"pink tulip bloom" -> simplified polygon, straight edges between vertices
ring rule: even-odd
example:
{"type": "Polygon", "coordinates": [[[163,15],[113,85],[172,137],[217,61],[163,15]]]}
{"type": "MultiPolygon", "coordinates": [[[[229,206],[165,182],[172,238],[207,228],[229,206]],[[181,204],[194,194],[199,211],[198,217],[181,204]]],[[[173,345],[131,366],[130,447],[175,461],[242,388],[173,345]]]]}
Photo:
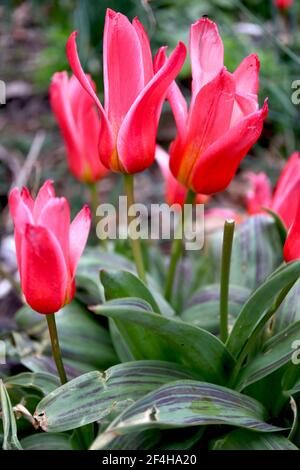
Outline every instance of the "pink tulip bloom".
{"type": "Polygon", "coordinates": [[[52,182],[48,180],[43,185],[34,201],[26,187],[21,192],[15,187],[11,192],[9,198],[10,211],[15,227],[15,239],[17,258],[22,290],[27,302],[35,311],[45,314],[50,314],[56,312],[72,300],[75,292],[75,274],[78,262],[86,244],[91,224],[91,216],[89,208],[85,205],[70,225],[70,208],[66,198],[56,198],[52,182]]]}
{"type": "Polygon", "coordinates": [[[76,45],[76,32],[72,33],[67,43],[67,56],[74,74],[94,100],[98,108],[101,122],[99,141],[99,153],[100,159],[105,166],[113,171],[131,174],[142,171],[154,162],[157,129],[163,102],[169,87],[181,69],[185,59],[186,51],[184,44],[179,43],[164,65],[156,74],[153,70],[153,64],[149,40],[141,23],[135,18],[132,23],[123,15],[108,8],[106,15],[103,44],[104,94],[104,108],[97,97],[94,90],[83,71],[78,57],[76,45]]]}
{"type": "Polygon", "coordinates": [[[278,180],[274,193],[272,194],[271,184],[266,174],[262,173],[257,174],[251,173],[248,174],[252,187],[247,196],[247,210],[249,214],[261,212],[263,207],[269,208],[280,216],[288,229],[291,226],[294,220],[297,209],[298,200],[300,193],[300,155],[298,152],[294,152],[288,160],[278,180]]]}
{"type": "MultiPolygon", "coordinates": [[[[170,167],[173,174],[183,185],[199,193],[208,195],[222,191],[228,186],[234,176],[240,162],[258,139],[262,131],[263,123],[268,111],[267,101],[259,110],[258,97],[259,59],[253,54],[245,58],[233,74],[229,73],[224,66],[224,57],[223,44],[218,32],[217,25],[208,19],[202,18],[191,26],[189,46],[192,70],[192,95],[190,107],[188,111],[186,102],[178,87],[174,84],[169,88],[168,99],[173,111],[177,127],[177,136],[170,148],[170,167]]],[[[165,63],[164,52],[162,49],[157,60],[157,68],[165,63]]]]}
{"type": "Polygon", "coordinates": [[[291,7],[293,5],[294,1],[295,0],[274,0],[275,6],[280,9],[287,9],[291,7]]]}
{"type": "MultiPolygon", "coordinates": [[[[100,120],[92,98],[83,88],[75,76],[68,78],[67,72],[58,72],[53,75],[49,93],[51,106],[56,118],[65,142],[69,167],[74,176],[79,180],[86,183],[92,183],[106,176],[107,170],[100,162],[98,152],[98,142],[100,127],[100,120]]],[[[88,75],[86,78],[89,82],[92,88],[95,89],[95,84],[88,75]]]]}
{"type": "Polygon", "coordinates": [[[283,252],[285,261],[287,262],[294,261],[300,259],[300,195],[297,202],[297,208],[294,219],[289,230],[285,243],[283,252]]]}
{"type": "MultiPolygon", "coordinates": [[[[169,168],[169,154],[161,147],[157,144],[156,150],[156,154],[155,158],[160,168],[165,181],[166,186],[165,193],[165,200],[170,206],[174,204],[178,204],[181,206],[183,206],[185,202],[187,194],[187,188],[185,187],[174,177],[169,168]]],[[[198,194],[196,198],[196,203],[200,204],[204,204],[208,201],[209,197],[204,195],[198,194]]]]}

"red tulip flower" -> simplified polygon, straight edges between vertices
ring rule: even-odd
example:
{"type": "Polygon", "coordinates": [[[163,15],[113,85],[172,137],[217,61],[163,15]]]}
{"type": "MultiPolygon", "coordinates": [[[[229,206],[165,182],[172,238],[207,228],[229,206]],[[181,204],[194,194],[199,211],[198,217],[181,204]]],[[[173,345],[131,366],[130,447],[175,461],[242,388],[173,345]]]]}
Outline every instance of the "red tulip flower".
{"type": "MultiPolygon", "coordinates": [[[[231,181],[240,162],[258,139],[263,127],[263,123],[268,111],[267,102],[260,110],[258,103],[258,86],[259,64],[257,56],[253,54],[244,59],[233,75],[227,71],[223,64],[223,44],[218,32],[216,24],[204,17],[191,26],[189,46],[192,70],[192,96],[189,110],[179,89],[174,83],[170,88],[168,96],[175,117],[177,128],[177,136],[170,148],[170,167],[173,174],[184,186],[198,193],[209,195],[224,190],[231,181]]],[[[158,68],[165,62],[162,49],[157,62],[158,68]]]]}
{"type": "Polygon", "coordinates": [[[285,243],[283,252],[285,261],[288,262],[300,259],[300,196],[297,202],[297,208],[293,222],[289,230],[285,243]]]}
{"type": "Polygon", "coordinates": [[[291,7],[293,5],[294,1],[295,0],[274,0],[275,6],[280,9],[287,9],[291,7]]]}
{"type": "Polygon", "coordinates": [[[280,216],[288,229],[291,226],[294,220],[297,209],[298,200],[300,193],[300,154],[295,151],[288,160],[280,176],[274,192],[274,194],[272,194],[271,184],[266,174],[262,173],[257,174],[249,173],[248,176],[252,185],[252,189],[247,193],[247,210],[249,214],[253,214],[261,212],[263,207],[269,208],[280,216]]]}
{"type": "Polygon", "coordinates": [[[26,187],[21,192],[15,187],[11,192],[9,198],[9,206],[15,229],[15,239],[18,264],[22,290],[29,305],[37,312],[47,314],[56,312],[72,300],[75,292],[75,272],[81,255],[86,244],[90,228],[91,220],[90,209],[85,205],[70,225],[70,208],[66,198],[56,198],[52,182],[48,180],[43,185],[34,201],[26,187]]]}
{"type": "MultiPolygon", "coordinates": [[[[98,154],[98,142],[100,127],[100,120],[92,98],[83,88],[75,76],[68,78],[67,72],[58,72],[53,76],[50,88],[50,100],[52,109],[55,115],[66,145],[68,163],[71,171],[76,178],[85,183],[92,183],[104,177],[108,170],[101,164],[98,154]]],[[[86,78],[95,90],[95,85],[88,75],[86,78]]]]}
{"type": "MultiPolygon", "coordinates": [[[[156,152],[156,160],[160,168],[166,184],[165,197],[167,204],[171,205],[176,204],[183,206],[185,202],[187,193],[187,188],[184,186],[174,177],[169,168],[169,154],[161,147],[157,145],[156,152]]],[[[200,204],[204,204],[208,201],[209,197],[204,195],[198,194],[196,198],[196,203],[200,204]]]]}
{"type": "Polygon", "coordinates": [[[179,43],[169,58],[158,72],[154,74],[150,45],[146,32],[138,19],[134,19],[132,25],[124,15],[108,9],[106,14],[103,47],[104,88],[105,92],[103,108],[90,83],[83,71],[78,57],[76,45],[76,32],[72,33],[67,43],[67,56],[73,72],[82,85],[95,101],[99,111],[101,123],[99,138],[99,153],[100,159],[105,166],[113,171],[131,174],[142,171],[154,162],[157,128],[163,102],[169,87],[181,69],[185,59],[186,53],[184,44],[179,43]]]}

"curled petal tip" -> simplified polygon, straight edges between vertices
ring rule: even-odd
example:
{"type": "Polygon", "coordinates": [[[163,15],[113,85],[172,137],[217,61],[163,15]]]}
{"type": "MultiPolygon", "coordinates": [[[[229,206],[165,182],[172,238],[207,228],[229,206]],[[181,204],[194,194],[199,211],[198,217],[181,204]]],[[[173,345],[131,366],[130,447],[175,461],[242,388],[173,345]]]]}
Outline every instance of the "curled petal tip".
{"type": "Polygon", "coordinates": [[[110,17],[111,18],[117,17],[116,16],[120,13],[118,13],[114,10],[110,8],[107,8],[106,11],[106,16],[110,17]]]}
{"type": "Polygon", "coordinates": [[[91,211],[88,205],[89,204],[85,204],[82,209],[84,212],[84,213],[88,219],[89,218],[91,221],[91,211]]]}
{"type": "Polygon", "coordinates": [[[206,24],[215,28],[217,28],[217,27],[216,23],[211,20],[210,18],[206,17],[201,17],[192,24],[191,27],[197,27],[198,25],[202,25],[206,24]]]}
{"type": "Polygon", "coordinates": [[[262,114],[263,118],[267,117],[269,109],[268,102],[268,98],[266,98],[264,102],[264,104],[262,110],[262,114]]]}
{"type": "Polygon", "coordinates": [[[260,61],[258,55],[255,53],[253,53],[248,56],[252,59],[253,59],[254,62],[259,72],[260,66],[260,61]]]}

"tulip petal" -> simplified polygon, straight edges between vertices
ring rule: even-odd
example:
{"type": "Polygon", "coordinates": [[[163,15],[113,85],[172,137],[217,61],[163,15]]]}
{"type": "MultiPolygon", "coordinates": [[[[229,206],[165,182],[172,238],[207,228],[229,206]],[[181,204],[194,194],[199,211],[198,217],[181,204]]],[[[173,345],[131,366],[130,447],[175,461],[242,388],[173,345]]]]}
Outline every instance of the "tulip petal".
{"type": "Polygon", "coordinates": [[[183,205],[187,194],[187,189],[178,181],[175,178],[172,174],[169,168],[169,154],[161,147],[157,144],[156,149],[155,158],[159,165],[164,178],[166,183],[165,197],[166,201],[169,205],[178,204],[181,206],[183,205]]]}
{"type": "Polygon", "coordinates": [[[300,198],[298,198],[297,203],[297,208],[294,220],[290,229],[288,233],[287,239],[286,239],[283,252],[285,261],[287,262],[296,260],[300,258],[300,198]]]}
{"type": "Polygon", "coordinates": [[[259,88],[259,75],[260,63],[257,54],[251,54],[243,60],[239,66],[233,74],[236,81],[236,85],[237,93],[247,96],[248,95],[257,96],[259,88]]]}
{"type": "Polygon", "coordinates": [[[152,79],[153,75],[153,64],[150,43],[148,36],[143,26],[138,19],[139,18],[134,18],[132,24],[138,36],[140,43],[142,54],[144,73],[144,86],[152,79]]]}
{"type": "Polygon", "coordinates": [[[68,281],[67,271],[65,261],[59,244],[51,232],[44,227],[27,224],[22,245],[22,289],[29,305],[38,312],[43,313],[53,313],[59,310],[65,304],[68,281]]]}
{"type": "Polygon", "coordinates": [[[81,126],[79,130],[82,142],[83,142],[84,146],[85,163],[83,180],[88,183],[94,182],[102,178],[107,174],[108,170],[101,162],[99,158],[98,145],[98,139],[100,128],[100,122],[96,110],[93,106],[86,110],[82,109],[82,116],[80,119],[81,126]]]}
{"type": "Polygon", "coordinates": [[[69,80],[66,72],[58,72],[53,75],[49,92],[51,107],[55,115],[67,148],[67,156],[69,167],[76,178],[81,179],[84,169],[83,155],[74,117],[74,110],[77,114],[81,108],[82,99],[78,98],[79,90],[81,90],[80,96],[86,95],[90,98],[75,76],[73,81],[69,80]],[[70,89],[72,86],[72,94],[70,89]],[[75,79],[78,85],[74,81],[75,79]]]}
{"type": "Polygon", "coordinates": [[[17,262],[21,280],[22,278],[22,265],[21,261],[22,249],[22,240],[27,224],[33,224],[33,217],[31,212],[19,191],[18,188],[14,188],[9,195],[9,206],[10,212],[15,228],[14,234],[16,250],[17,262]]]}
{"type": "Polygon", "coordinates": [[[50,199],[55,197],[55,191],[53,186],[53,182],[50,180],[46,180],[45,182],[39,191],[35,200],[33,212],[34,219],[37,223],[42,210],[47,203],[48,203],[50,199]]]}
{"type": "Polygon", "coordinates": [[[273,198],[272,209],[280,215],[288,228],[290,227],[294,219],[296,213],[298,202],[298,196],[300,193],[300,156],[299,152],[294,152],[288,160],[281,174],[276,187],[273,198]]]}
{"type": "Polygon", "coordinates": [[[191,177],[191,187],[195,192],[199,192],[205,194],[213,194],[222,191],[228,186],[234,175],[240,162],[258,139],[261,133],[263,127],[263,123],[268,111],[267,101],[265,102],[264,107],[260,110],[246,117],[209,147],[198,160],[195,165],[191,177]]]}
{"type": "Polygon", "coordinates": [[[186,50],[183,43],[179,43],[167,61],[163,66],[155,75],[138,97],[123,121],[118,137],[117,146],[120,160],[125,170],[129,173],[133,173],[142,171],[151,165],[154,159],[155,151],[157,129],[162,105],[169,87],[179,72],[185,60],[186,50]]]}
{"type": "Polygon", "coordinates": [[[107,9],[104,32],[103,45],[104,85],[105,91],[105,110],[111,123],[115,133],[117,133],[126,114],[144,86],[144,71],[142,51],[140,40],[138,35],[134,27],[125,15],[117,13],[110,9],[107,9]]]}
{"type": "Polygon", "coordinates": [[[207,18],[202,18],[190,26],[190,34],[189,46],[192,70],[193,82],[192,84],[193,94],[198,92],[201,88],[210,81],[222,70],[224,63],[224,49],[222,41],[219,35],[217,25],[207,18]]]}
{"type": "MultiPolygon", "coordinates": [[[[183,139],[184,134],[188,115],[187,104],[185,99],[178,86],[174,80],[169,88],[167,95],[167,100],[169,101],[175,120],[179,138],[183,139]]],[[[156,73],[164,65],[167,60],[166,51],[167,47],[163,46],[158,51],[155,57],[154,62],[154,68],[156,73]]]]}
{"type": "Polygon", "coordinates": [[[60,245],[67,267],[69,264],[69,241],[70,219],[70,207],[68,201],[64,198],[52,198],[45,206],[41,212],[38,222],[39,225],[44,227],[51,231],[54,236],[60,245]]]}
{"type": "Polygon", "coordinates": [[[268,177],[265,173],[261,172],[257,174],[251,172],[247,172],[247,177],[251,185],[251,189],[247,193],[246,197],[247,203],[247,210],[249,214],[255,214],[261,212],[263,208],[270,208],[272,200],[272,190],[271,183],[268,177]]]}
{"type": "Polygon", "coordinates": [[[70,226],[70,237],[69,241],[70,251],[70,263],[71,275],[74,276],[76,271],[77,266],[81,255],[85,247],[88,237],[90,229],[91,223],[91,215],[89,207],[86,204],[77,215],[72,222],[70,226]]]}
{"type": "Polygon", "coordinates": [[[34,207],[34,201],[29,191],[26,187],[23,187],[21,191],[21,197],[23,201],[27,206],[29,208],[30,212],[32,212],[34,207]]]}
{"type": "Polygon", "coordinates": [[[101,123],[99,139],[101,143],[99,150],[99,155],[101,160],[106,167],[109,168],[109,162],[114,150],[115,145],[112,130],[105,112],[94,90],[92,85],[83,71],[79,60],[76,43],[76,38],[77,32],[73,32],[68,39],[66,49],[68,60],[73,72],[83,87],[90,95],[93,99],[100,113],[101,123]]]}
{"type": "MultiPolygon", "coordinates": [[[[24,233],[25,228],[27,224],[33,224],[33,219],[32,214],[27,203],[23,200],[26,193],[23,189],[21,195],[18,188],[14,188],[9,195],[9,205],[10,213],[14,223],[15,228],[17,228],[20,233],[24,233]]],[[[29,191],[27,189],[28,193],[29,195],[29,191]]]]}
{"type": "Polygon", "coordinates": [[[183,152],[179,143],[175,142],[171,152],[171,157],[170,164],[172,172],[181,182],[187,186],[190,184],[190,178],[195,164],[209,146],[228,131],[230,124],[234,101],[235,93],[235,83],[232,75],[223,69],[215,78],[201,89],[194,100],[189,114],[187,134],[183,152]]]}

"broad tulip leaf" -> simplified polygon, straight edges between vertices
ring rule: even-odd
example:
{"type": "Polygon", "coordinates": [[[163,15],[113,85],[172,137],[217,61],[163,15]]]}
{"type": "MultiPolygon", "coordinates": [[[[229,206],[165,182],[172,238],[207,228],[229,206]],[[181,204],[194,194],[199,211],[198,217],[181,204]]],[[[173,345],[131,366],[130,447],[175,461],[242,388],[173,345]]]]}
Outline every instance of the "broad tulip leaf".
{"type": "Polygon", "coordinates": [[[16,421],[13,410],[9,395],[4,384],[0,378],[0,396],[1,412],[1,416],[3,427],[3,450],[23,450],[17,436],[17,428],[16,421]]]}
{"type": "Polygon", "coordinates": [[[287,295],[276,315],[275,323],[274,328],[275,332],[279,332],[281,331],[294,322],[300,321],[300,280],[298,280],[287,295]]]}
{"type": "Polygon", "coordinates": [[[35,415],[43,430],[50,432],[60,432],[70,430],[104,418],[115,410],[122,410],[144,395],[166,383],[183,378],[188,378],[192,376],[178,365],[160,361],[138,361],[114,366],[103,373],[96,371],[85,374],[69,382],[50,393],[47,397],[43,398],[36,408],[35,415]]]}
{"type": "Polygon", "coordinates": [[[264,322],[267,317],[268,309],[272,307],[277,298],[279,293],[290,284],[296,281],[300,275],[300,261],[289,263],[273,275],[254,292],[243,307],[234,325],[227,342],[227,348],[236,358],[238,356],[245,345],[248,339],[255,330],[258,324],[264,324],[264,322]]]}
{"type": "Polygon", "coordinates": [[[127,409],[115,419],[103,434],[98,437],[97,445],[107,444],[117,435],[151,429],[164,429],[210,425],[230,425],[265,432],[275,432],[283,429],[267,423],[267,414],[263,406],[256,400],[224,387],[192,380],[183,380],[165,385],[143,397],[127,409]]]}
{"type": "Polygon", "coordinates": [[[71,444],[70,439],[70,435],[62,433],[39,433],[37,434],[31,435],[22,439],[21,443],[23,450],[49,450],[56,451],[69,450],[73,450],[71,444]]]}
{"type": "Polygon", "coordinates": [[[174,316],[174,311],[161,294],[151,280],[150,281],[149,288],[135,275],[128,271],[101,270],[100,275],[100,280],[105,292],[105,298],[107,301],[120,298],[133,297],[143,299],[151,305],[153,311],[160,313],[166,316],[174,316]]]}
{"type": "Polygon", "coordinates": [[[168,430],[151,429],[142,431],[134,432],[122,435],[117,435],[106,444],[101,435],[100,438],[95,440],[91,447],[91,450],[146,450],[154,448],[160,450],[189,450],[199,441],[203,434],[205,427],[203,426],[195,429],[190,434],[185,428],[185,433],[179,433],[178,437],[175,437],[173,432],[168,430]]]}
{"type": "Polygon", "coordinates": [[[227,382],[231,371],[234,365],[234,361],[222,342],[210,333],[206,331],[177,319],[173,319],[149,312],[144,309],[128,305],[128,298],[126,305],[121,298],[118,303],[108,302],[95,308],[95,312],[115,320],[132,353],[137,360],[148,359],[166,360],[175,362],[191,369],[202,379],[216,383],[223,384],[227,382]]]}
{"type": "Polygon", "coordinates": [[[117,436],[110,442],[109,441],[108,446],[98,447],[98,440],[96,439],[92,445],[91,450],[130,450],[148,450],[156,447],[161,441],[162,436],[160,430],[150,430],[142,431],[134,433],[130,433],[125,435],[117,436]]]}
{"type": "Polygon", "coordinates": [[[41,372],[37,373],[25,372],[17,375],[9,377],[5,380],[5,384],[7,388],[13,387],[15,386],[27,388],[31,388],[39,391],[44,395],[48,394],[60,386],[60,382],[57,376],[47,373],[41,372]]]}
{"type": "Polygon", "coordinates": [[[89,293],[90,300],[89,304],[96,303],[103,299],[103,289],[99,282],[99,269],[126,269],[135,272],[133,264],[124,256],[114,253],[108,253],[103,251],[97,247],[86,247],[83,255],[80,259],[77,270],[76,278],[77,284],[77,288],[81,288],[89,293]]]}
{"type": "MultiPolygon", "coordinates": [[[[190,302],[190,306],[181,314],[181,319],[186,322],[207,330],[215,334],[219,333],[220,313],[220,307],[219,302],[220,292],[220,288],[219,284],[213,284],[205,287],[198,291],[192,298],[190,302]]],[[[250,295],[251,291],[244,287],[231,285],[229,293],[229,324],[233,324],[235,319],[240,311],[243,305],[250,295]]]]}
{"type": "Polygon", "coordinates": [[[133,274],[127,271],[122,271],[102,270],[100,273],[100,280],[104,288],[105,296],[105,300],[111,300],[121,298],[134,297],[142,299],[149,303],[151,306],[153,311],[160,313],[160,310],[156,301],[150,291],[142,281],[133,274]]]}
{"type": "MultiPolygon", "coordinates": [[[[262,350],[254,358],[249,364],[242,369],[237,380],[236,389],[241,390],[247,386],[267,376],[285,364],[289,363],[292,359],[292,355],[294,351],[292,348],[292,344],[300,338],[300,322],[291,325],[283,331],[278,334],[265,343],[262,350]]],[[[300,369],[299,371],[299,377],[300,375],[300,369]]]]}
{"type": "Polygon", "coordinates": [[[223,438],[215,442],[212,450],[298,450],[298,448],[290,441],[285,437],[278,433],[261,433],[245,430],[235,430],[228,434],[223,438]]]}

